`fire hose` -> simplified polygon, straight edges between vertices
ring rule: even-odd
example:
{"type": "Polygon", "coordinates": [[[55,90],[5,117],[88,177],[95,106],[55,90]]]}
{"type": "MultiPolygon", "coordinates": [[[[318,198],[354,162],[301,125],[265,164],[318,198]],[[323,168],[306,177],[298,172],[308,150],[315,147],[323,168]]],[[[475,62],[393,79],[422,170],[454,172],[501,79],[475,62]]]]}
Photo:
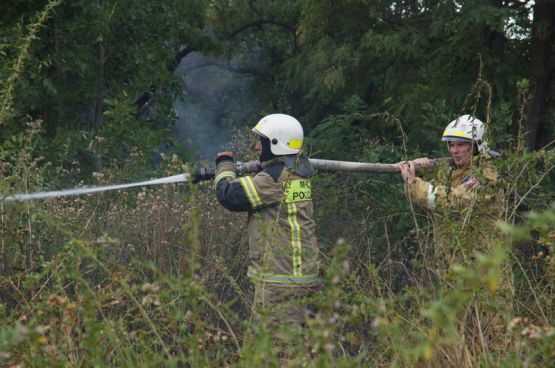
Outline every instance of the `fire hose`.
{"type": "MultiPolygon", "coordinates": [[[[195,173],[191,175],[187,173],[151,180],[131,183],[102,186],[81,187],[71,189],[52,191],[43,191],[31,193],[21,193],[5,196],[0,195],[0,202],[29,201],[29,200],[69,196],[87,194],[99,192],[137,187],[184,182],[190,181],[192,176],[192,182],[197,183],[204,180],[210,180],[214,178],[215,174],[215,168],[201,168],[195,173]]],[[[366,163],[319,159],[309,159],[311,165],[316,169],[322,171],[364,172],[369,173],[399,173],[399,168],[394,164],[366,163]]],[[[236,162],[236,172],[240,176],[253,172],[259,171],[261,166],[259,161],[250,161],[246,162],[236,162]]],[[[439,160],[430,160],[433,166],[438,164],[439,160]]]]}
{"type": "MultiPolygon", "coordinates": [[[[321,171],[328,171],[355,172],[378,173],[399,173],[399,169],[396,164],[370,163],[343,161],[310,158],[309,161],[314,168],[321,171]]],[[[242,163],[244,162],[236,162],[236,173],[240,176],[253,172],[256,172],[260,170],[260,162],[256,160],[242,163]]],[[[193,182],[196,183],[200,181],[213,179],[215,175],[215,168],[200,168],[193,176],[193,182]]],[[[436,166],[440,160],[439,159],[430,160],[431,166],[436,166]]]]}

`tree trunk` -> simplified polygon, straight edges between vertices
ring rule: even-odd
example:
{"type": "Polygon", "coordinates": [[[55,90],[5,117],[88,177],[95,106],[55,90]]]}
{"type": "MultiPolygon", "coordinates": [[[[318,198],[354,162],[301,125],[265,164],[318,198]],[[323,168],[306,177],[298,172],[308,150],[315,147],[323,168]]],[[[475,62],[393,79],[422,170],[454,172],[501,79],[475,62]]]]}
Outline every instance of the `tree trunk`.
{"type": "Polygon", "coordinates": [[[105,53],[104,46],[102,40],[97,44],[97,48],[99,67],[99,75],[97,80],[96,91],[96,97],[94,117],[94,127],[96,133],[100,130],[103,117],[102,107],[103,105],[103,88],[104,80],[103,82],[104,74],[105,53]]]}
{"type": "Polygon", "coordinates": [[[552,68],[549,62],[552,44],[554,40],[555,14],[555,0],[536,0],[533,10],[532,36],[530,47],[530,59],[529,76],[531,97],[529,102],[526,116],[525,133],[526,144],[529,150],[534,150],[538,148],[538,129],[543,115],[546,111],[548,107],[547,99],[549,94],[548,88],[552,72],[552,68]]]}
{"type": "MultiPolygon", "coordinates": [[[[486,31],[489,36],[489,48],[491,53],[498,61],[502,61],[504,57],[506,39],[504,33],[496,30],[492,26],[487,26],[486,31]]],[[[502,0],[490,0],[490,5],[496,8],[502,8],[503,4],[502,0]]]]}

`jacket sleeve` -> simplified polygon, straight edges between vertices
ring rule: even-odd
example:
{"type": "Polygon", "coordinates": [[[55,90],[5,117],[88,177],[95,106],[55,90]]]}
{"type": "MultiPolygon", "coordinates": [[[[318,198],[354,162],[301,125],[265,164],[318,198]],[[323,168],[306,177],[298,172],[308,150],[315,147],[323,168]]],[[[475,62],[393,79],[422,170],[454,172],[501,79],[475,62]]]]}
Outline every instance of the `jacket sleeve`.
{"type": "Polygon", "coordinates": [[[433,211],[439,208],[450,207],[466,207],[476,196],[476,188],[470,188],[462,184],[452,188],[450,192],[447,186],[443,185],[434,185],[434,183],[426,181],[418,177],[412,185],[409,185],[408,193],[413,203],[417,206],[422,208],[426,208],[433,211]]]}
{"type": "Polygon", "coordinates": [[[434,187],[432,183],[424,180],[420,178],[416,178],[416,179],[412,184],[408,184],[407,191],[409,195],[411,200],[416,206],[429,209],[434,211],[436,204],[436,192],[445,193],[445,187],[434,187]]]}
{"type": "Polygon", "coordinates": [[[218,201],[226,208],[232,211],[255,211],[264,207],[278,203],[282,200],[283,191],[281,183],[275,182],[268,173],[261,172],[254,176],[245,176],[240,178],[236,178],[235,166],[229,158],[228,160],[217,162],[215,178],[215,188],[218,201]]]}
{"type": "Polygon", "coordinates": [[[223,159],[218,158],[214,182],[214,186],[219,203],[224,207],[232,211],[249,211],[253,209],[251,202],[248,197],[241,182],[241,179],[236,179],[236,172],[234,163],[232,159],[227,157],[223,159]]]}

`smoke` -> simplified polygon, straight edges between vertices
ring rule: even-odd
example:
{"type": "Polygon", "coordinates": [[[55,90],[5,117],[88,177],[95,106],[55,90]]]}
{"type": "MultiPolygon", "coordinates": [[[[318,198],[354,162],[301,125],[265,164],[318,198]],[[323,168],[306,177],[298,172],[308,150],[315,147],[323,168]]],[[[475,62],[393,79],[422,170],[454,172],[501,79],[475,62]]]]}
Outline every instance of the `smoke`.
{"type": "Polygon", "coordinates": [[[182,60],[176,72],[182,75],[186,84],[184,98],[175,102],[174,107],[178,117],[173,132],[198,158],[213,158],[217,152],[226,150],[231,139],[231,132],[233,128],[253,123],[258,115],[255,109],[258,104],[250,95],[248,88],[252,77],[247,74],[241,74],[231,70],[224,60],[205,57],[198,53],[192,53],[182,60]]]}

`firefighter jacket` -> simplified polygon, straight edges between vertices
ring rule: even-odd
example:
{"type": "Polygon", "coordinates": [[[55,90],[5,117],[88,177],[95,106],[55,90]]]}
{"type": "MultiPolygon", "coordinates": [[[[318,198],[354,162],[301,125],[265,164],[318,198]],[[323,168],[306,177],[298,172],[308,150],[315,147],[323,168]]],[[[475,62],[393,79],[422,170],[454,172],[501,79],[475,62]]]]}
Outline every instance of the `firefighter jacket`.
{"type": "Polygon", "coordinates": [[[488,153],[473,157],[472,161],[461,167],[456,167],[452,162],[439,167],[435,180],[427,181],[417,177],[413,183],[408,184],[408,193],[413,204],[419,207],[430,209],[437,213],[455,212],[463,216],[479,202],[481,211],[485,209],[489,217],[496,216],[500,206],[499,204],[500,196],[497,188],[498,176],[492,164],[493,159],[488,153]]]}
{"type": "Polygon", "coordinates": [[[252,280],[282,286],[292,287],[311,286],[319,283],[317,258],[319,250],[316,234],[316,226],[313,217],[313,207],[311,199],[311,185],[310,178],[301,176],[296,170],[286,167],[283,156],[279,156],[271,160],[262,163],[262,170],[255,175],[236,178],[235,165],[230,157],[218,157],[214,184],[218,200],[224,207],[232,211],[248,211],[248,221],[249,255],[251,262],[247,276],[252,280]]]}

